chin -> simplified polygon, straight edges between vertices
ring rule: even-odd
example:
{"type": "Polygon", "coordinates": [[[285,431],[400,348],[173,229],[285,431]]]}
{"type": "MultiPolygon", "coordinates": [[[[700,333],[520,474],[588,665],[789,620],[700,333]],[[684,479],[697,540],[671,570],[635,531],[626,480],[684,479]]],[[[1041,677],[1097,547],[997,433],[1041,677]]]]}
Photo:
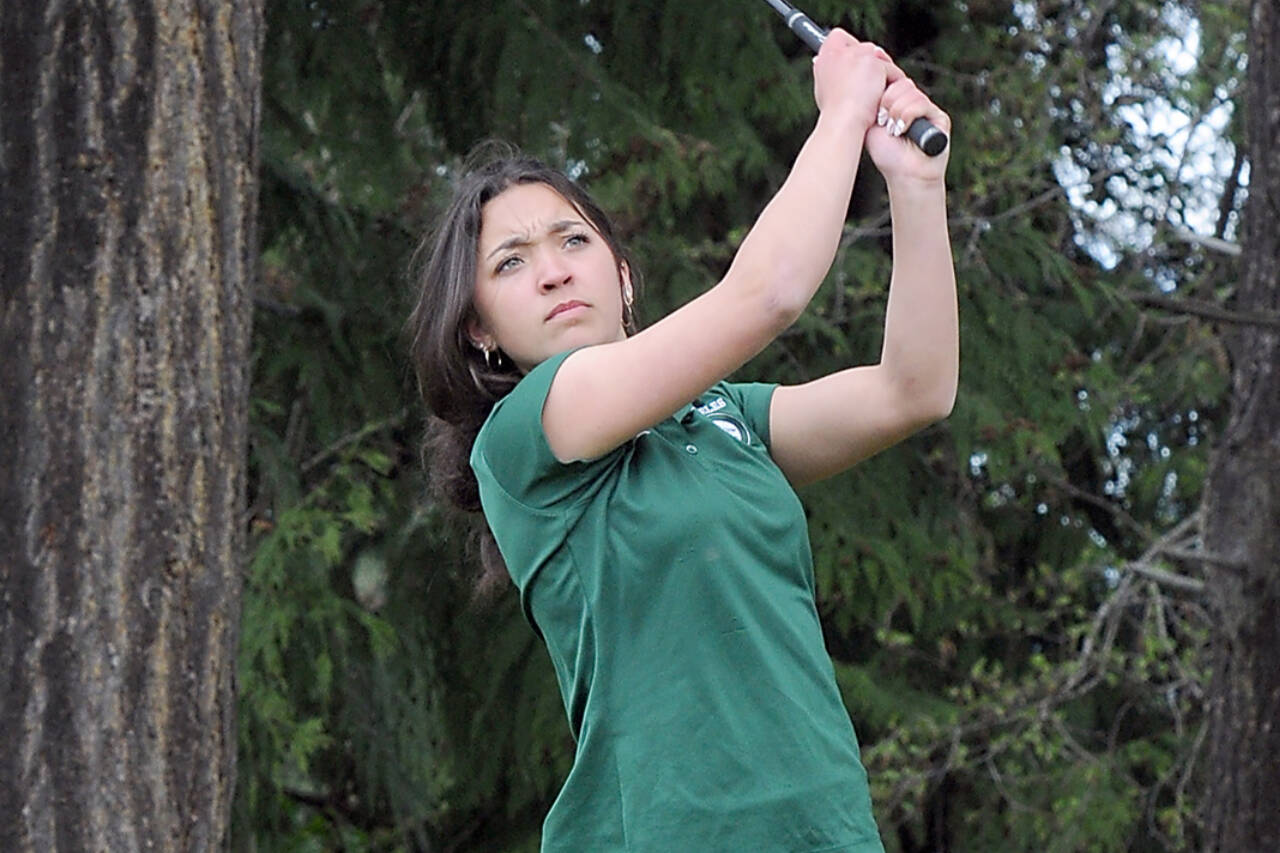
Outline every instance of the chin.
{"type": "Polygon", "coordinates": [[[573,347],[591,346],[616,341],[618,337],[598,328],[594,328],[588,325],[576,325],[568,328],[557,339],[556,343],[558,347],[557,352],[573,347]]]}

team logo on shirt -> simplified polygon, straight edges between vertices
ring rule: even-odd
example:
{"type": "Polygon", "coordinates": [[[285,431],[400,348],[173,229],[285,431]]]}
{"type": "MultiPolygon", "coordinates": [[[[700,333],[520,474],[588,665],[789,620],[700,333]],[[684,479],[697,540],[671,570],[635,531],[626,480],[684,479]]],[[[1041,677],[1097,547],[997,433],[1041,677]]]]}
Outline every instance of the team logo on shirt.
{"type": "Polygon", "coordinates": [[[750,445],[750,434],[745,424],[737,418],[727,413],[719,413],[728,405],[723,397],[716,397],[706,404],[697,407],[696,411],[705,416],[720,429],[741,443],[750,445]]]}
{"type": "Polygon", "coordinates": [[[720,415],[709,418],[712,422],[723,431],[738,441],[746,444],[750,444],[749,434],[745,426],[735,418],[727,415],[720,415]]]}

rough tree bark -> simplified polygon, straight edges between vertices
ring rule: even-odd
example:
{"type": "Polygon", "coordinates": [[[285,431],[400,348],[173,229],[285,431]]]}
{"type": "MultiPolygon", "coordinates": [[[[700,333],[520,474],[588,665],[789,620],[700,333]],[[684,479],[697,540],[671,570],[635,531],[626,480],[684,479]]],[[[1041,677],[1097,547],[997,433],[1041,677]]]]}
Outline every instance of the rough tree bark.
{"type": "MultiPolygon", "coordinates": [[[[1209,563],[1209,600],[1214,621],[1208,750],[1203,807],[1207,849],[1215,851],[1280,851],[1280,666],[1280,329],[1258,325],[1233,327],[1226,335],[1231,356],[1233,385],[1229,420],[1216,452],[1205,494],[1205,549],[1224,562],[1209,563]]],[[[1244,312],[1276,312],[1280,306],[1280,112],[1280,0],[1252,0],[1247,99],[1247,143],[1250,177],[1243,223],[1243,271],[1233,307],[1244,312]]]]}
{"type": "Polygon", "coordinates": [[[0,10],[0,512],[0,851],[209,850],[225,845],[233,789],[235,748],[234,671],[242,562],[251,276],[255,266],[256,166],[263,0],[116,0],[108,3],[2,0],[0,10]]]}

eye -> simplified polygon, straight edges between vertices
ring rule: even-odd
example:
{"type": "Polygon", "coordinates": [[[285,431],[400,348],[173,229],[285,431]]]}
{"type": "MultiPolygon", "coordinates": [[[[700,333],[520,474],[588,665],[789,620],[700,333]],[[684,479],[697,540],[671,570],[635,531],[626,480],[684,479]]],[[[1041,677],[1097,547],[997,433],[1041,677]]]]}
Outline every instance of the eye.
{"type": "Polygon", "coordinates": [[[495,273],[500,274],[507,272],[514,268],[521,260],[518,255],[513,255],[507,257],[499,262],[495,268],[495,273]]]}
{"type": "Polygon", "coordinates": [[[564,248],[571,248],[587,244],[590,238],[584,233],[576,232],[566,236],[564,243],[564,248]]]}

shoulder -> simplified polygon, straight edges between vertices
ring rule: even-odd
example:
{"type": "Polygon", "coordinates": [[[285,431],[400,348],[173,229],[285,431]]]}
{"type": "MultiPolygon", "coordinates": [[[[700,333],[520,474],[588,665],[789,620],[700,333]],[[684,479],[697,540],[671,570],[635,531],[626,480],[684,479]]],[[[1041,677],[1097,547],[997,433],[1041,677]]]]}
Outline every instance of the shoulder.
{"type": "Polygon", "coordinates": [[[761,382],[732,382],[722,381],[713,386],[705,396],[708,401],[703,407],[702,413],[715,418],[716,412],[708,409],[712,406],[723,412],[722,416],[737,415],[768,447],[770,440],[769,415],[774,392],[778,387],[777,383],[761,382]],[[722,406],[717,400],[724,401],[722,406]]]}
{"type": "Polygon", "coordinates": [[[562,363],[574,350],[567,350],[543,361],[522,378],[512,390],[495,404],[481,428],[472,452],[472,459],[481,447],[496,443],[529,438],[530,430],[542,436],[541,417],[543,408],[552,382],[562,363]]]}
{"type": "Polygon", "coordinates": [[[601,467],[602,460],[587,462],[561,462],[555,456],[548,443],[542,420],[542,411],[552,382],[561,364],[573,350],[568,350],[539,363],[504,397],[497,402],[482,426],[471,449],[470,462],[480,487],[482,505],[487,515],[493,506],[495,487],[508,498],[528,509],[548,510],[578,496],[601,467]]]}

